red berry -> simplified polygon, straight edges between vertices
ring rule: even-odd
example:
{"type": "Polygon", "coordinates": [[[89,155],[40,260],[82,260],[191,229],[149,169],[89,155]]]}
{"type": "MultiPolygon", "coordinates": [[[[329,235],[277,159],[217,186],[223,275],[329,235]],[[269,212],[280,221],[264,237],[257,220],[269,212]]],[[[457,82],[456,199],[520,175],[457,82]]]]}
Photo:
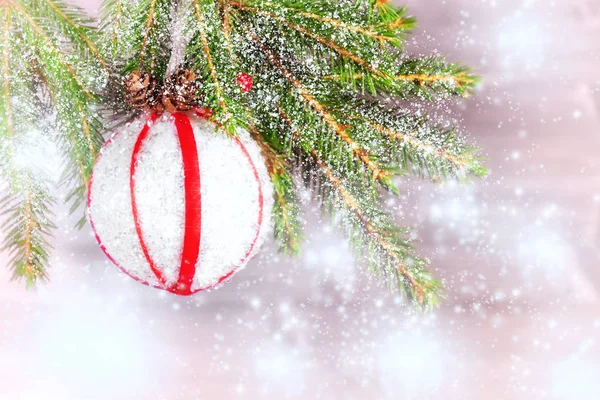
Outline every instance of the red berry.
{"type": "Polygon", "coordinates": [[[252,88],[253,84],[253,80],[251,76],[243,72],[238,75],[237,79],[237,83],[241,89],[243,93],[249,92],[252,88]]]}

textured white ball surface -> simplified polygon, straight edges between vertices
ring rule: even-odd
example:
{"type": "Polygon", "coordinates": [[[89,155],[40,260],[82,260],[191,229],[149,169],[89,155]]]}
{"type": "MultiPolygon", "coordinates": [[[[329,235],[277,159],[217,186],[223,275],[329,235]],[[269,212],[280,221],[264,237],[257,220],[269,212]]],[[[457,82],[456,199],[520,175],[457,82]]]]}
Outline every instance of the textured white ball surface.
{"type": "Polygon", "coordinates": [[[88,202],[88,217],[101,247],[115,264],[129,275],[140,282],[178,294],[186,295],[214,287],[243,267],[257,252],[270,229],[273,200],[273,188],[259,148],[246,131],[237,131],[237,138],[232,138],[215,129],[214,124],[196,116],[181,114],[155,116],[144,116],[113,135],[103,148],[94,169],[88,202]]]}

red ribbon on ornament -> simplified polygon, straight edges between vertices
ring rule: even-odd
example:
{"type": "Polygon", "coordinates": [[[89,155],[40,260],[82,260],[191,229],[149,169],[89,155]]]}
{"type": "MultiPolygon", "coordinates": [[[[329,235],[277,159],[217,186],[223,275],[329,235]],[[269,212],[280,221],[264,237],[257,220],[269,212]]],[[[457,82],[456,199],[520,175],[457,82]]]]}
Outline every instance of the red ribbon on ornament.
{"type": "Polygon", "coordinates": [[[185,221],[183,246],[181,263],[179,276],[176,289],[180,294],[191,294],[191,286],[195,273],[200,249],[201,231],[201,212],[202,208],[201,193],[201,181],[199,161],[197,147],[192,126],[188,117],[182,113],[173,114],[182,153],[184,172],[185,208],[185,221]]]}
{"type": "MultiPolygon", "coordinates": [[[[197,147],[192,126],[188,117],[182,113],[176,113],[172,115],[174,119],[181,150],[184,171],[185,215],[183,246],[178,280],[167,289],[178,294],[186,295],[192,294],[191,286],[195,273],[199,254],[201,234],[201,192],[200,171],[197,147]]],[[[163,286],[167,286],[167,279],[163,273],[157,266],[149,252],[140,223],[135,191],[135,175],[137,168],[138,156],[149,133],[150,127],[157,118],[157,114],[152,113],[140,133],[133,149],[130,168],[130,189],[132,210],[136,232],[144,255],[152,271],[163,286]]]]}

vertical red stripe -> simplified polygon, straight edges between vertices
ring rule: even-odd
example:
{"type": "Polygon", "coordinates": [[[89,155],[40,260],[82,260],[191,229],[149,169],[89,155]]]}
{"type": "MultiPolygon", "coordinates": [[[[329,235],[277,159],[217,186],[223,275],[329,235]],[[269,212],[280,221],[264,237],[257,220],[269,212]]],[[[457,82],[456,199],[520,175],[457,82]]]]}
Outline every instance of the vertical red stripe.
{"type": "Polygon", "coordinates": [[[187,115],[182,113],[173,114],[182,153],[184,172],[185,204],[185,223],[182,255],[178,281],[172,291],[179,294],[191,294],[191,286],[196,270],[196,265],[199,256],[201,235],[201,185],[200,168],[196,141],[191,123],[187,115]]]}
{"type": "MultiPolygon", "coordinates": [[[[264,219],[264,198],[261,181],[259,177],[258,171],[254,162],[248,151],[242,142],[236,135],[234,139],[249,163],[258,187],[258,195],[259,207],[257,219],[257,226],[255,234],[246,252],[238,265],[224,275],[220,277],[216,283],[197,290],[192,293],[213,288],[229,278],[243,266],[245,265],[255,247],[258,240],[264,219]]],[[[197,108],[194,111],[197,116],[207,120],[212,115],[212,111],[204,108],[197,108]]]]}
{"type": "Polygon", "coordinates": [[[137,205],[135,189],[135,174],[137,169],[138,155],[142,148],[144,142],[148,136],[152,124],[154,123],[158,116],[156,113],[152,113],[147,120],[138,137],[133,150],[131,158],[130,171],[130,190],[132,211],[136,231],[143,253],[152,271],[163,286],[166,285],[166,278],[162,272],[157,267],[149,252],[148,248],[144,240],[142,231],[139,219],[139,215],[137,205]]]}

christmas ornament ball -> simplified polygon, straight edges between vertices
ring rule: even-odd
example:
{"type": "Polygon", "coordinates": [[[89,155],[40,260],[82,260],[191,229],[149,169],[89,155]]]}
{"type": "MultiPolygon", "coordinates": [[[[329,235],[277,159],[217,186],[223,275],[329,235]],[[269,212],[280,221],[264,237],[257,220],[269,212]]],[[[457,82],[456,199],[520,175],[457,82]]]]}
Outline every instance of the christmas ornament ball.
{"type": "Polygon", "coordinates": [[[94,168],[88,199],[88,217],[99,244],[114,264],[137,281],[181,295],[187,295],[215,287],[245,266],[258,251],[270,229],[271,221],[270,212],[273,205],[273,188],[259,148],[246,131],[240,130],[233,138],[215,128],[215,124],[197,115],[182,113],[145,115],[113,135],[103,148],[94,168]]]}

